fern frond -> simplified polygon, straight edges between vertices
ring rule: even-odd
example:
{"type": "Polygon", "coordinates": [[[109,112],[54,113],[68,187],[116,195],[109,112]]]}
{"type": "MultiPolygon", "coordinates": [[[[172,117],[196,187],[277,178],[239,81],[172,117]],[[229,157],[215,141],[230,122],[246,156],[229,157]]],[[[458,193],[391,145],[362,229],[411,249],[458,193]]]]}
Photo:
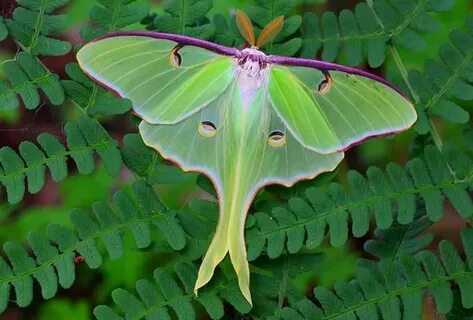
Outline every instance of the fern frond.
{"type": "Polygon", "coordinates": [[[300,49],[303,41],[295,35],[299,30],[302,23],[302,18],[298,15],[289,15],[299,3],[299,1],[289,0],[269,0],[256,0],[248,9],[248,14],[250,17],[256,24],[258,32],[259,32],[271,21],[280,16],[285,16],[284,26],[282,30],[275,39],[267,44],[263,49],[263,50],[269,54],[275,54],[289,56],[294,56],[300,49]]]}
{"type": "Polygon", "coordinates": [[[182,34],[193,37],[205,39],[210,39],[215,32],[215,28],[206,17],[213,5],[211,0],[166,0],[164,3],[164,14],[154,14],[149,16],[144,22],[149,30],[155,30],[163,32],[182,34]]]}
{"type": "MultiPolygon", "coordinates": [[[[283,28],[276,38],[263,47],[263,51],[269,54],[275,54],[289,56],[294,56],[300,49],[302,44],[302,40],[297,34],[302,24],[302,18],[298,15],[290,15],[291,11],[301,2],[292,0],[276,1],[256,1],[248,8],[247,12],[254,24],[258,33],[272,20],[280,16],[286,16],[283,28]]],[[[237,47],[241,47],[244,42],[237,27],[233,17],[228,21],[223,15],[217,14],[213,17],[213,23],[215,27],[215,33],[213,37],[214,41],[223,45],[237,47]]]]}
{"type": "Polygon", "coordinates": [[[91,215],[75,209],[71,213],[71,220],[74,226],[74,231],[59,225],[49,225],[47,238],[36,232],[29,233],[28,241],[33,252],[30,256],[21,245],[9,242],[3,246],[8,262],[0,256],[0,312],[4,311],[9,301],[11,285],[15,288],[17,305],[21,307],[27,306],[31,303],[33,295],[33,278],[38,282],[42,290],[42,294],[45,299],[53,297],[57,292],[58,284],[64,288],[68,288],[73,284],[75,277],[75,271],[74,258],[76,253],[82,256],[89,267],[94,269],[99,267],[103,261],[102,254],[98,248],[98,240],[103,243],[111,259],[118,259],[123,255],[124,245],[123,233],[126,229],[132,234],[137,248],[145,248],[151,244],[151,225],[155,225],[160,231],[166,241],[173,250],[180,250],[186,245],[186,237],[184,231],[178,224],[173,213],[166,209],[156,196],[152,188],[142,182],[137,182],[132,185],[133,192],[118,190],[113,197],[114,209],[104,202],[94,203],[91,215]]]}
{"type": "Polygon", "coordinates": [[[149,6],[142,3],[135,3],[137,0],[118,0],[114,1],[102,0],[97,1],[103,6],[93,6],[90,10],[89,15],[91,26],[82,28],[80,32],[81,37],[87,42],[97,38],[107,33],[115,31],[136,23],[140,21],[148,14],[149,6]]]}
{"type": "Polygon", "coordinates": [[[449,10],[452,5],[453,1],[420,0],[410,1],[374,0],[367,3],[361,3],[357,5],[354,11],[344,10],[337,16],[332,12],[325,12],[320,19],[314,13],[308,13],[304,16],[302,26],[302,44],[301,57],[315,58],[321,50],[322,59],[326,61],[334,61],[339,55],[340,48],[342,49],[348,65],[359,65],[366,57],[370,66],[377,67],[383,64],[386,56],[386,44],[390,41],[411,50],[423,50],[426,46],[425,40],[419,33],[424,32],[434,32],[439,28],[439,24],[431,13],[449,10]]]}
{"type": "Polygon", "coordinates": [[[393,261],[398,259],[402,254],[413,254],[427,247],[432,242],[434,237],[432,233],[424,233],[433,223],[425,215],[421,215],[419,218],[406,225],[402,225],[395,221],[389,229],[383,229],[377,228],[374,233],[376,239],[367,240],[364,245],[364,250],[374,256],[380,259],[391,260],[393,261]]]}
{"type": "Polygon", "coordinates": [[[65,132],[67,140],[67,148],[52,135],[45,132],[37,137],[38,145],[28,141],[22,142],[19,147],[19,154],[9,147],[0,148],[0,183],[6,188],[9,203],[17,203],[23,199],[25,191],[25,178],[27,182],[28,191],[33,194],[38,192],[43,188],[45,181],[46,167],[48,168],[54,181],[61,181],[68,175],[67,162],[68,157],[72,158],[76,164],[79,174],[90,174],[95,167],[93,154],[97,153],[101,158],[108,173],[114,176],[118,174],[121,166],[121,157],[116,143],[96,121],[83,116],[77,123],[73,122],[66,123],[65,132]]]}
{"type": "Polygon", "coordinates": [[[6,39],[8,35],[8,30],[4,20],[3,17],[0,16],[0,41],[2,41],[6,39]]]}
{"type": "Polygon", "coordinates": [[[241,47],[244,41],[236,25],[235,19],[231,19],[227,20],[227,18],[220,14],[215,14],[212,20],[214,26],[215,32],[212,38],[214,42],[227,46],[234,47],[241,47]]]}
{"type": "MultiPolygon", "coordinates": [[[[419,208],[416,213],[416,219],[408,224],[402,225],[395,221],[390,228],[386,229],[377,228],[374,233],[376,238],[368,240],[364,243],[364,250],[380,260],[397,261],[402,256],[407,254],[412,255],[426,248],[433,240],[435,236],[431,233],[424,233],[432,224],[432,223],[425,214],[425,210],[419,208]]],[[[357,265],[370,270],[372,274],[381,278],[383,276],[378,272],[377,261],[369,259],[361,258],[357,260],[357,265]]]]}
{"type": "Polygon", "coordinates": [[[0,109],[8,110],[18,108],[20,104],[20,97],[27,109],[36,109],[41,103],[39,90],[41,90],[53,105],[61,105],[64,101],[64,92],[60,84],[59,77],[48,70],[33,56],[25,52],[19,52],[14,60],[7,60],[2,64],[2,68],[8,78],[9,83],[0,80],[0,109]]]}
{"type": "MultiPolygon", "coordinates": [[[[419,71],[411,71],[409,74],[409,81],[418,95],[420,99],[416,105],[417,110],[421,112],[426,112],[428,116],[438,116],[453,123],[467,123],[470,118],[469,113],[460,106],[460,102],[473,101],[473,77],[471,71],[473,67],[473,17],[469,17],[466,22],[466,33],[454,29],[450,34],[450,39],[451,43],[444,44],[440,49],[439,54],[441,61],[428,61],[425,65],[423,74],[419,71]]],[[[427,117],[424,113],[420,118],[424,122],[418,124],[417,128],[420,133],[427,133],[428,130],[427,117]]]]}
{"type": "Polygon", "coordinates": [[[453,306],[450,312],[446,314],[445,315],[446,320],[473,320],[473,314],[470,310],[463,307],[461,302],[461,298],[459,293],[458,290],[454,290],[453,301],[453,306]]]}
{"type": "Polygon", "coordinates": [[[238,286],[236,281],[221,281],[212,288],[204,288],[196,298],[193,292],[194,285],[197,278],[197,268],[191,263],[178,262],[173,267],[173,274],[161,268],[154,270],[154,283],[148,280],[138,280],[135,287],[137,295],[123,289],[117,289],[112,292],[112,297],[118,308],[119,312],[108,306],[103,305],[97,306],[94,310],[94,314],[98,320],[125,319],[171,319],[171,310],[179,320],[196,319],[193,302],[197,303],[204,307],[206,311],[212,319],[221,319],[224,315],[224,300],[244,314],[250,310],[250,306],[238,292],[238,286]],[[177,279],[172,275],[176,273],[177,279]]]}
{"type": "Polygon", "coordinates": [[[16,0],[20,6],[13,13],[13,18],[6,21],[9,32],[12,37],[21,44],[23,50],[34,55],[59,56],[67,54],[71,49],[71,45],[69,42],[60,40],[52,37],[51,36],[65,28],[67,17],[64,15],[51,15],[51,13],[57,9],[66,5],[70,0],[48,1],[24,0],[16,0]]]}
{"type": "MultiPolygon", "coordinates": [[[[339,246],[345,243],[348,237],[349,229],[348,221],[350,217],[353,236],[360,237],[366,234],[369,228],[370,216],[374,212],[377,227],[385,229],[392,225],[395,213],[400,224],[407,224],[413,221],[416,209],[416,200],[424,202],[429,220],[436,221],[443,216],[443,202],[445,197],[450,201],[462,217],[467,218],[473,216],[473,202],[467,190],[473,182],[473,174],[459,180],[451,171],[457,168],[450,168],[436,147],[426,147],[424,157],[411,159],[405,168],[392,163],[387,166],[385,172],[374,166],[367,171],[366,178],[356,171],[350,171],[347,175],[351,192],[347,192],[340,184],[332,183],[327,192],[315,187],[307,188],[304,198],[290,198],[287,208],[275,208],[269,213],[257,212],[255,216],[257,224],[246,231],[249,260],[254,260],[266,250],[269,257],[276,258],[286,249],[291,253],[297,252],[304,246],[315,248],[323,241],[327,228],[332,246],[339,246]]],[[[472,172],[472,163],[468,163],[469,169],[458,168],[464,172],[472,172]]]]}
{"type": "Polygon", "coordinates": [[[383,279],[375,278],[368,269],[358,268],[356,279],[348,283],[343,281],[336,283],[334,291],[318,286],[314,291],[316,297],[321,307],[306,299],[293,303],[282,311],[283,319],[377,319],[379,314],[382,319],[422,319],[423,301],[424,293],[429,292],[434,298],[438,313],[445,314],[451,310],[453,299],[452,284],[459,286],[463,308],[473,309],[473,229],[464,229],[461,233],[466,259],[462,259],[451,242],[444,240],[439,244],[440,259],[430,251],[423,251],[414,256],[403,254],[397,262],[385,260],[378,263],[377,268],[383,279]]]}
{"type": "Polygon", "coordinates": [[[77,63],[69,63],[66,67],[66,74],[73,80],[63,80],[61,83],[68,97],[81,106],[90,116],[94,116],[98,114],[105,115],[117,115],[126,113],[132,108],[132,104],[130,100],[120,98],[101,87],[96,85],[91,79],[84,74],[77,63]]]}
{"type": "Polygon", "coordinates": [[[139,134],[127,134],[124,138],[124,145],[121,149],[122,157],[125,165],[138,176],[151,185],[156,184],[177,184],[188,180],[187,174],[174,165],[171,165],[165,162],[154,149],[147,147],[139,134]]]}

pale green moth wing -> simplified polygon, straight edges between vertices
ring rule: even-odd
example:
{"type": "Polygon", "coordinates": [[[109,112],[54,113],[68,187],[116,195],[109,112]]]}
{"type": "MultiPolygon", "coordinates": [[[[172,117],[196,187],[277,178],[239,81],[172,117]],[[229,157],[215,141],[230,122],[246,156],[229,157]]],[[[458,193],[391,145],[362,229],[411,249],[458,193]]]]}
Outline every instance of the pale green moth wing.
{"type": "Polygon", "coordinates": [[[219,220],[216,232],[201,265],[195,287],[196,290],[210,281],[217,265],[229,253],[238,278],[240,288],[247,301],[252,302],[249,287],[249,270],[244,239],[244,227],[248,209],[257,191],[266,185],[279,184],[290,186],[302,179],[311,179],[323,172],[334,170],[343,158],[343,153],[323,155],[304,147],[289,133],[272,108],[267,91],[255,87],[249,88],[243,83],[236,81],[229,86],[225,92],[207,107],[199,111],[190,117],[174,125],[162,125],[150,124],[144,121],[140,125],[140,132],[146,144],[156,149],[163,157],[177,163],[183,170],[201,172],[210,177],[219,195],[219,220]]]}
{"type": "Polygon", "coordinates": [[[369,137],[389,134],[405,130],[412,126],[417,119],[417,115],[411,102],[390,86],[365,76],[336,71],[323,71],[313,68],[295,66],[291,67],[274,65],[271,69],[268,88],[274,109],[296,138],[306,147],[321,153],[326,154],[345,150],[351,146],[369,137]]]}
{"type": "Polygon", "coordinates": [[[181,48],[177,47],[177,42],[163,39],[157,39],[145,36],[120,36],[102,39],[85,45],[77,54],[78,61],[82,69],[95,79],[133,102],[134,111],[145,120],[151,123],[176,123],[207,105],[225,90],[233,78],[234,63],[232,58],[223,56],[202,48],[187,46],[181,48]]]}
{"type": "MultiPolygon", "coordinates": [[[[210,281],[217,265],[229,253],[243,295],[251,303],[249,284],[249,270],[244,239],[244,226],[249,207],[258,190],[269,184],[280,184],[290,186],[300,180],[313,178],[320,173],[333,170],[344,157],[342,150],[370,136],[386,134],[407,129],[417,117],[410,103],[394,89],[363,75],[362,71],[335,72],[344,67],[317,61],[265,55],[255,47],[239,50],[188,37],[161,33],[128,32],[108,36],[86,45],[77,55],[81,67],[94,79],[132,101],[136,113],[145,120],[140,124],[140,132],[146,144],[154,148],[164,157],[178,164],[183,170],[200,172],[210,177],[219,195],[219,220],[216,232],[200,267],[195,287],[195,291],[210,281]]],[[[272,30],[262,39],[271,39],[282,26],[283,19],[279,18],[270,24],[272,30]]]]}

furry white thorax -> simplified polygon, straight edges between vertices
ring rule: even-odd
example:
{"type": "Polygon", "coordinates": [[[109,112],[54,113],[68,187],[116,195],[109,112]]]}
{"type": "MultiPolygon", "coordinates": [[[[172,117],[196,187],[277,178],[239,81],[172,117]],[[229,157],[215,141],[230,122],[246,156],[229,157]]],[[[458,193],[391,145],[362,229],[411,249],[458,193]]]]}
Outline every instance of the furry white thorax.
{"type": "Polygon", "coordinates": [[[254,89],[260,88],[262,84],[266,82],[268,74],[268,70],[267,65],[265,61],[266,55],[262,52],[257,49],[253,48],[247,48],[242,50],[242,57],[238,59],[238,65],[236,75],[240,83],[243,88],[254,89]]]}

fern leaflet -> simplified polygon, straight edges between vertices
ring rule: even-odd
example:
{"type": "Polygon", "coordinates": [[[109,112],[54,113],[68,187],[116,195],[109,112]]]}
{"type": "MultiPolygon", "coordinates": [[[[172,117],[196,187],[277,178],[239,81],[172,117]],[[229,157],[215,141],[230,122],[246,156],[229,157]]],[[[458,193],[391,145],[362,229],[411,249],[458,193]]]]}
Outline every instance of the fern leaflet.
{"type": "Polygon", "coordinates": [[[314,13],[308,13],[304,16],[301,30],[303,35],[301,57],[315,58],[320,50],[322,59],[326,61],[333,61],[339,56],[339,52],[342,47],[348,65],[359,65],[365,57],[365,53],[370,66],[375,67],[382,65],[386,57],[386,46],[389,41],[412,50],[423,50],[427,45],[418,32],[432,32],[437,30],[439,25],[431,13],[446,11],[452,6],[452,1],[419,0],[413,1],[374,0],[356,5],[355,11],[343,10],[338,17],[332,12],[327,12],[319,19],[314,13]]]}
{"type": "Polygon", "coordinates": [[[13,19],[6,21],[10,35],[21,44],[23,50],[34,55],[61,56],[67,54],[71,49],[71,45],[69,42],[56,39],[51,37],[51,35],[64,29],[66,24],[66,15],[50,15],[53,11],[67,4],[69,0],[48,1],[26,0],[16,0],[20,6],[13,13],[13,19]]]}
{"type": "MultiPolygon", "coordinates": [[[[427,147],[423,158],[413,158],[407,165],[405,169],[391,162],[386,168],[386,174],[378,168],[372,167],[367,172],[367,179],[354,170],[347,173],[352,192],[348,194],[341,185],[332,183],[327,192],[315,187],[308,188],[305,193],[306,199],[296,197],[289,200],[287,208],[279,207],[268,213],[259,212],[255,214],[256,224],[245,232],[248,248],[248,258],[252,261],[266,251],[270,258],[275,258],[281,255],[285,248],[291,253],[298,252],[304,246],[315,248],[323,241],[327,228],[332,246],[344,245],[348,237],[348,219],[351,218],[351,228],[354,236],[361,237],[368,232],[371,211],[373,211],[378,228],[386,229],[392,225],[394,213],[397,212],[397,220],[402,224],[407,224],[413,221],[416,209],[416,199],[424,201],[429,220],[436,221],[443,216],[443,198],[447,197],[463,218],[467,218],[473,216],[473,201],[466,190],[473,181],[473,174],[461,179],[452,175],[446,161],[435,147],[427,147]]],[[[458,168],[458,171],[471,172],[471,162],[468,169],[458,168]]]]}
{"type": "MultiPolygon", "coordinates": [[[[193,264],[187,263],[179,262],[174,265],[173,270],[179,280],[175,280],[165,269],[159,268],[154,271],[154,276],[155,284],[148,280],[140,280],[136,282],[136,290],[138,297],[128,291],[121,289],[117,289],[112,292],[112,297],[115,302],[126,319],[171,319],[169,311],[173,310],[178,319],[195,319],[196,315],[192,303],[193,300],[203,306],[212,319],[219,319],[223,317],[224,313],[223,299],[228,302],[241,312],[245,313],[249,311],[249,306],[240,295],[229,294],[238,288],[236,281],[224,282],[220,281],[214,288],[203,290],[196,298],[193,292],[193,288],[197,277],[197,269],[193,264]]],[[[98,320],[121,319],[121,317],[111,308],[102,304],[94,309],[94,314],[98,320]]]]}
{"type": "Polygon", "coordinates": [[[64,80],[61,82],[67,96],[71,98],[76,103],[85,109],[90,116],[94,116],[98,114],[107,115],[116,115],[123,114],[129,111],[132,107],[131,101],[127,99],[122,99],[101,87],[96,85],[92,80],[83,73],[77,63],[71,63],[66,66],[66,72],[72,80],[64,80]]]}
{"type": "Polygon", "coordinates": [[[22,142],[19,147],[19,154],[7,146],[0,149],[0,183],[6,188],[9,203],[17,203],[23,199],[25,191],[25,178],[27,182],[28,192],[35,194],[43,188],[45,181],[46,166],[48,168],[54,181],[61,181],[68,175],[67,162],[68,157],[72,158],[76,164],[79,174],[90,174],[93,170],[95,165],[93,156],[94,152],[100,156],[108,173],[114,176],[118,174],[121,166],[121,157],[115,141],[111,139],[107,132],[94,120],[84,117],[77,122],[68,122],[64,128],[67,140],[67,149],[52,134],[44,133],[38,136],[37,141],[40,146],[28,141],[22,142]]]}
{"type": "Polygon", "coordinates": [[[152,14],[146,18],[143,22],[147,25],[147,29],[152,30],[157,30],[161,32],[184,34],[188,36],[205,39],[209,39],[214,34],[215,30],[214,26],[210,23],[206,17],[207,14],[212,7],[212,1],[208,0],[185,0],[181,1],[171,0],[164,1],[164,14],[152,14]]]}
{"type": "Polygon", "coordinates": [[[22,246],[8,241],[3,247],[10,264],[0,257],[0,312],[6,309],[10,295],[10,289],[13,284],[16,294],[16,302],[19,307],[26,307],[31,303],[33,296],[33,279],[37,280],[42,290],[42,294],[45,299],[51,298],[57,293],[58,283],[64,288],[68,288],[73,284],[75,277],[75,271],[74,258],[76,253],[82,256],[89,267],[95,269],[102,264],[103,258],[98,248],[98,239],[103,243],[111,259],[119,259],[123,254],[124,246],[123,233],[126,228],[132,234],[137,248],[145,248],[151,244],[151,225],[155,225],[160,231],[169,245],[174,250],[180,250],[186,245],[186,237],[184,231],[177,223],[173,213],[167,210],[156,196],[153,189],[144,183],[137,182],[132,185],[133,193],[122,190],[117,191],[113,198],[115,210],[104,202],[94,203],[92,216],[79,210],[71,211],[71,220],[76,229],[71,230],[59,225],[50,225],[48,229],[48,237],[36,232],[29,233],[28,241],[34,253],[31,257],[22,246]]]}
{"type": "Polygon", "coordinates": [[[382,278],[374,277],[368,269],[358,268],[356,279],[350,282],[337,282],[334,292],[323,287],[317,287],[314,292],[321,308],[307,299],[292,303],[290,307],[284,308],[282,312],[283,319],[358,319],[378,319],[378,314],[384,319],[402,318],[407,319],[421,319],[422,313],[424,292],[428,291],[435,299],[437,311],[443,315],[452,309],[453,297],[451,282],[459,286],[463,308],[473,309],[473,229],[464,229],[461,234],[466,256],[466,262],[462,259],[451,242],[444,240],[439,244],[440,259],[430,251],[423,251],[414,256],[408,255],[402,255],[397,262],[386,260],[381,261],[376,265],[382,278]]]}
{"type": "Polygon", "coordinates": [[[451,43],[444,44],[440,49],[439,54],[442,62],[428,61],[425,65],[423,73],[416,71],[409,72],[409,81],[420,98],[415,107],[421,113],[419,118],[420,120],[416,127],[419,132],[423,134],[427,133],[429,129],[425,112],[430,116],[439,116],[453,123],[467,123],[470,118],[469,113],[460,106],[460,101],[469,101],[473,100],[472,89],[473,77],[471,73],[471,68],[473,68],[473,18],[470,17],[466,22],[467,33],[455,30],[450,33],[450,39],[451,43]]]}
{"type": "Polygon", "coordinates": [[[61,105],[64,101],[64,92],[60,84],[58,76],[50,72],[33,56],[25,52],[19,52],[14,60],[9,60],[3,63],[2,67],[10,82],[10,85],[5,82],[0,80],[0,109],[8,110],[18,108],[20,104],[19,96],[27,109],[34,109],[38,107],[41,101],[39,90],[42,91],[53,105],[61,105]]]}
{"type": "Polygon", "coordinates": [[[127,26],[138,22],[148,14],[149,9],[147,5],[142,3],[136,3],[136,0],[116,0],[112,1],[104,0],[97,0],[103,6],[94,6],[91,8],[89,13],[90,21],[95,27],[90,26],[82,28],[80,32],[81,37],[86,41],[90,41],[99,37],[107,33],[112,32],[127,26]]]}
{"type": "Polygon", "coordinates": [[[2,41],[6,39],[8,35],[8,30],[4,20],[3,17],[0,16],[0,41],[2,41]]]}

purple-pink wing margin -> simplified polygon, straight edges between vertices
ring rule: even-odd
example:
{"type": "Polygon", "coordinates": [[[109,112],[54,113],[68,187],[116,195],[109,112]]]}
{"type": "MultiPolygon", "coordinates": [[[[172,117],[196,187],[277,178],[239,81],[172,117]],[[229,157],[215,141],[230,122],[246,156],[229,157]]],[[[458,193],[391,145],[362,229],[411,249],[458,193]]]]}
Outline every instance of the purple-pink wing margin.
{"type": "MultiPolygon", "coordinates": [[[[242,54],[241,50],[213,43],[208,41],[186,36],[173,34],[147,31],[121,31],[123,32],[118,32],[107,34],[93,41],[96,41],[108,38],[124,36],[140,36],[173,41],[183,46],[189,45],[203,48],[214,52],[218,54],[240,58],[242,54]]],[[[323,71],[327,71],[334,70],[362,76],[368,78],[378,81],[390,87],[405,97],[405,96],[401,90],[384,79],[383,78],[360,69],[345,66],[319,60],[287,57],[283,56],[270,55],[265,57],[264,63],[276,64],[292,66],[297,66],[313,68],[323,71]]]]}

